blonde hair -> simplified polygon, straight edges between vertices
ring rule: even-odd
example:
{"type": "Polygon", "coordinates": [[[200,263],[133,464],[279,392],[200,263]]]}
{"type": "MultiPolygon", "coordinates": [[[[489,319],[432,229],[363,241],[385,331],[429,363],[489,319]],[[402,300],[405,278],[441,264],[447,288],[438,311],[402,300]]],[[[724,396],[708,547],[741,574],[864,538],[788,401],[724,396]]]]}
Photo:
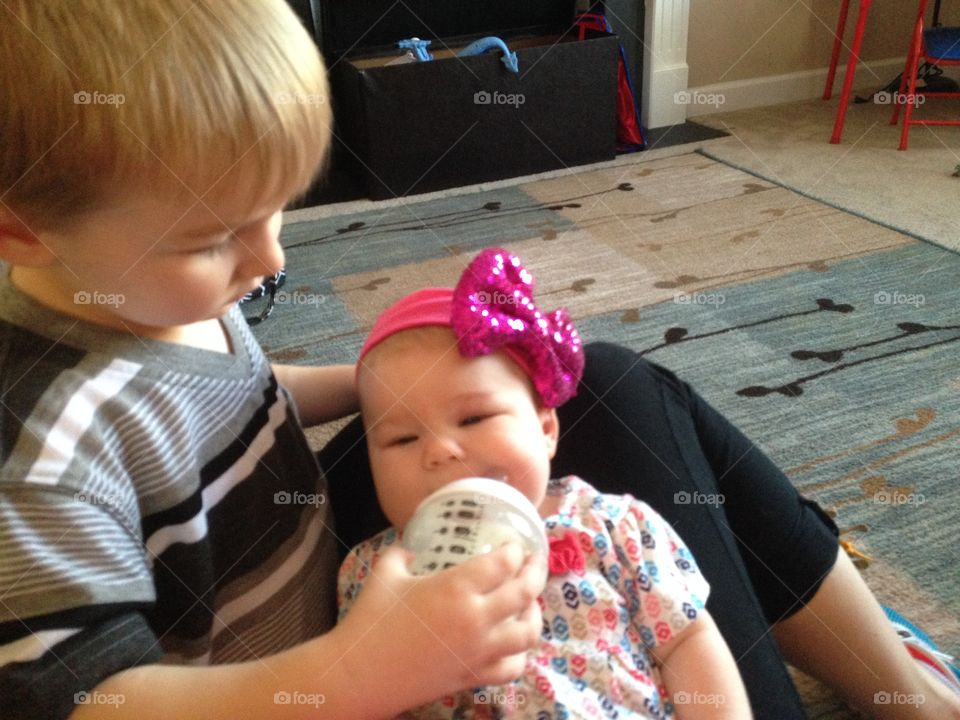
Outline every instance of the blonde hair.
{"type": "Polygon", "coordinates": [[[38,223],[66,223],[85,212],[105,205],[113,194],[126,190],[145,190],[189,202],[212,191],[225,192],[229,181],[216,185],[230,171],[243,173],[251,205],[270,198],[305,193],[324,164],[330,139],[331,115],[325,69],[314,42],[284,0],[5,0],[0,43],[0,96],[4,105],[0,118],[0,201],[38,223]]]}

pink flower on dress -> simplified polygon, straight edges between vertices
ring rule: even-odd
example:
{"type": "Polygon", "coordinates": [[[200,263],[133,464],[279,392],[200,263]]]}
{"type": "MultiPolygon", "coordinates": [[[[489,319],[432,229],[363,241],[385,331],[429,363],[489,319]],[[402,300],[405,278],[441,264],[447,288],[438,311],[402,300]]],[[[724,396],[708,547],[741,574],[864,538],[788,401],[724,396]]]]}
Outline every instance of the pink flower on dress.
{"type": "Polygon", "coordinates": [[[549,537],[549,553],[548,566],[551,574],[560,575],[570,572],[583,576],[585,566],[585,558],[576,533],[568,529],[562,537],[549,537]]]}

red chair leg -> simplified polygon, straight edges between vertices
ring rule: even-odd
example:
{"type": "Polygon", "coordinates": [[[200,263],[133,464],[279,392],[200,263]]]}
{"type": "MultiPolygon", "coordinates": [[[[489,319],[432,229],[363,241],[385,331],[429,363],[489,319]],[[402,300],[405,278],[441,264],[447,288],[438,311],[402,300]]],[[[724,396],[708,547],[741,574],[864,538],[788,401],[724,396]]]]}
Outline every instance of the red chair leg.
{"type": "Polygon", "coordinates": [[[911,120],[915,105],[913,101],[916,97],[917,76],[920,58],[924,51],[923,44],[923,18],[921,14],[915,25],[912,43],[914,50],[908,62],[909,75],[907,95],[904,99],[904,119],[899,150],[906,150],[908,146],[908,137],[911,120]]]}
{"type": "MultiPolygon", "coordinates": [[[[893,109],[890,121],[890,125],[896,125],[899,121],[900,110],[901,102],[907,93],[909,85],[910,69],[916,52],[915,41],[915,32],[911,37],[910,47],[908,51],[906,62],[899,87],[899,91],[893,99],[893,109]]],[[[916,69],[912,74],[915,77],[917,73],[916,69]]]]}
{"type": "Polygon", "coordinates": [[[850,56],[844,79],[839,105],[830,142],[834,144],[840,143],[845,117],[849,103],[857,64],[859,63],[860,54],[867,17],[873,0],[860,0],[860,8],[853,38],[850,56]]]}
{"type": "Polygon", "coordinates": [[[823,95],[823,100],[829,100],[831,96],[843,40],[848,13],[850,0],[842,0],[842,2],[833,46],[828,74],[823,95]]]}

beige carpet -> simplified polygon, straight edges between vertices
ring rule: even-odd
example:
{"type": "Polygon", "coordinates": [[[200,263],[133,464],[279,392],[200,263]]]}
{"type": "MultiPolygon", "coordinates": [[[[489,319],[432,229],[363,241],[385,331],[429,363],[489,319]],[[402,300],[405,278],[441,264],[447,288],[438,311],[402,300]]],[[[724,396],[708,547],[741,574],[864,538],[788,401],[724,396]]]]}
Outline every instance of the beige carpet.
{"type": "MultiPolygon", "coordinates": [[[[960,162],[960,127],[912,127],[908,151],[898,151],[900,127],[889,125],[890,106],[871,103],[850,105],[841,145],[829,144],[837,103],[836,96],[832,101],[816,100],[692,118],[697,122],[729,132],[730,137],[710,142],[704,149],[711,156],[825,202],[849,210],[944,247],[960,251],[960,177],[952,176],[960,162]]],[[[919,110],[924,117],[960,119],[960,99],[932,99],[919,110]]]]}

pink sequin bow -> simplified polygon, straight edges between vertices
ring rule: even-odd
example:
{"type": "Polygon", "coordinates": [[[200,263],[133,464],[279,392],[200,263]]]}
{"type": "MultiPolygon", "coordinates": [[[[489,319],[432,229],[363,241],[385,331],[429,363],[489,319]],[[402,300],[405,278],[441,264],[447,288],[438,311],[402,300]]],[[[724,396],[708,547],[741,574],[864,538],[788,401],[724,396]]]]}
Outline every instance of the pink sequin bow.
{"type": "Polygon", "coordinates": [[[565,309],[561,308],[549,313],[540,311],[533,301],[534,278],[522,265],[519,258],[500,248],[490,248],[481,252],[467,267],[454,290],[451,323],[458,340],[460,352],[468,358],[504,350],[512,356],[532,379],[536,389],[547,407],[557,407],[575,395],[583,371],[584,361],[581,340],[565,309]]]}

